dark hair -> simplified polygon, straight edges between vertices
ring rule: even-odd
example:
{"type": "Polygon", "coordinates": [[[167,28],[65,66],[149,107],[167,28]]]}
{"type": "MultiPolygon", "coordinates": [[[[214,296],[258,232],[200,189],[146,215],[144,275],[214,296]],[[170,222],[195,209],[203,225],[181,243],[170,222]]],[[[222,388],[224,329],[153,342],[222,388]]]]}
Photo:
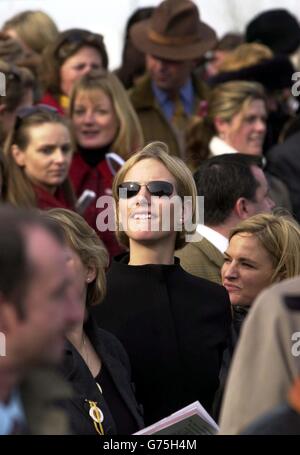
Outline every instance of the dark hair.
{"type": "Polygon", "coordinates": [[[83,47],[87,46],[92,47],[97,50],[102,59],[103,68],[108,69],[108,56],[102,35],[82,29],[69,29],[59,34],[55,42],[51,44],[44,50],[42,62],[40,70],[40,77],[44,90],[49,92],[55,96],[59,96],[61,94],[60,79],[60,69],[64,62],[79,51],[83,47]]]}
{"type": "Polygon", "coordinates": [[[251,166],[257,166],[262,168],[262,159],[258,156],[239,154],[227,154],[214,157],[204,162],[194,175],[198,196],[204,196],[204,206],[205,224],[213,226],[218,225],[226,220],[229,216],[237,200],[241,197],[243,197],[251,201],[255,201],[256,191],[259,185],[251,170],[251,166]]]}
{"type": "Polygon", "coordinates": [[[136,78],[143,75],[145,71],[145,54],[140,51],[134,46],[130,37],[130,30],[132,26],[138,22],[149,18],[152,14],[154,10],[154,7],[145,7],[136,9],[133,13],[128,19],[125,30],[124,45],[122,55],[122,62],[120,68],[116,70],[116,74],[119,78],[123,84],[126,89],[131,88],[134,84],[136,78]]]}
{"type": "Polygon", "coordinates": [[[28,260],[26,252],[26,243],[24,229],[35,226],[40,227],[48,232],[60,245],[65,245],[64,234],[60,228],[50,220],[39,215],[38,211],[20,209],[16,209],[8,205],[4,205],[0,207],[0,294],[15,306],[20,316],[24,316],[23,300],[26,293],[29,282],[33,272],[32,266],[28,260]]]}

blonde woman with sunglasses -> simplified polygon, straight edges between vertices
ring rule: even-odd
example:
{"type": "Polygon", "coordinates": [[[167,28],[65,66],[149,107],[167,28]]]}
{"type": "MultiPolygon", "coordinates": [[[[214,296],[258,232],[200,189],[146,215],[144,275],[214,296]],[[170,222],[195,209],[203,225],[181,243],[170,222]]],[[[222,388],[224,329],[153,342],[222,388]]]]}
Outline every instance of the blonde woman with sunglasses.
{"type": "Polygon", "coordinates": [[[224,288],[186,273],[180,266],[179,260],[174,257],[175,248],[181,248],[189,238],[188,232],[194,229],[186,224],[195,221],[196,203],[196,189],[191,173],[180,159],[169,155],[165,143],[153,142],[130,158],[116,175],[113,186],[113,195],[116,205],[117,236],[122,245],[129,248],[129,252],[114,258],[108,273],[108,285],[107,296],[103,304],[94,311],[99,325],[115,333],[123,343],[131,361],[138,399],[144,407],[145,423],[150,424],[198,399],[209,412],[219,383],[218,378],[222,355],[226,343],[230,321],[230,302],[224,288]],[[186,205],[182,205],[185,196],[190,197],[186,205]]]}

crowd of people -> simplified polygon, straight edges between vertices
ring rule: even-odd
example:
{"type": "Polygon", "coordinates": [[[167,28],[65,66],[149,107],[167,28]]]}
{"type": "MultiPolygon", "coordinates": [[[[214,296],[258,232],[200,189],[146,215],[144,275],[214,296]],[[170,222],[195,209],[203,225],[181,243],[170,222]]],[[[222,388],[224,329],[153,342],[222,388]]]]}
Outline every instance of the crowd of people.
{"type": "Polygon", "coordinates": [[[52,19],[42,11],[25,11],[4,22],[0,34],[0,72],[5,75],[6,93],[0,100],[0,334],[6,345],[0,349],[0,435],[29,434],[130,435],[198,400],[220,425],[220,434],[300,434],[300,356],[296,346],[300,327],[300,238],[298,150],[300,105],[292,93],[293,73],[300,69],[300,27],[294,14],[284,9],[269,10],[250,20],[244,34],[229,33],[221,38],[203,20],[193,0],[163,0],[157,7],[137,9],[127,22],[122,65],[116,71],[109,71],[109,55],[103,35],[79,28],[60,31],[52,19]]]}

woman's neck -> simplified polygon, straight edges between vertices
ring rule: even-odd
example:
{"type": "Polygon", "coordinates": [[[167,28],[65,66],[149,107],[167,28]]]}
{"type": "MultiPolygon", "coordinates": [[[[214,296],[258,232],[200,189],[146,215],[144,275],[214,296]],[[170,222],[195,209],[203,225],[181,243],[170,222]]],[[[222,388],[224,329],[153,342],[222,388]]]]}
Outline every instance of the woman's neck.
{"type": "Polygon", "coordinates": [[[169,265],[174,264],[174,242],[165,242],[164,246],[160,240],[157,244],[142,244],[133,240],[130,240],[130,254],[129,265],[139,265],[152,264],[169,265]]]}
{"type": "Polygon", "coordinates": [[[67,338],[74,347],[80,352],[82,351],[84,344],[84,339],[85,335],[84,333],[83,326],[84,322],[82,320],[81,322],[72,328],[72,330],[67,333],[67,338]]]}

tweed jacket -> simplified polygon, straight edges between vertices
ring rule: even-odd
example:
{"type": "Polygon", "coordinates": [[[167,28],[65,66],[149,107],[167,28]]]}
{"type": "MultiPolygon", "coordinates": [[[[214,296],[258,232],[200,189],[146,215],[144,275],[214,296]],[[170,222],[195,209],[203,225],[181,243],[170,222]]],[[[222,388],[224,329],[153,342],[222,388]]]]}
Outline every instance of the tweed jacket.
{"type": "Polygon", "coordinates": [[[201,241],[188,243],[185,247],[175,252],[175,255],[180,258],[181,267],[189,273],[198,277],[203,278],[216,283],[221,284],[221,268],[224,261],[224,257],[220,251],[209,241],[204,236],[201,241]]]}
{"type": "MultiPolygon", "coordinates": [[[[182,150],[182,144],[175,130],[168,121],[155,98],[152,88],[150,76],[146,75],[141,80],[134,88],[129,91],[130,98],[138,116],[141,124],[144,136],[145,144],[154,141],[162,141],[167,143],[171,154],[180,157],[184,158],[184,150],[182,150]]],[[[199,106],[199,102],[207,97],[207,90],[208,90],[202,82],[194,76],[191,77],[195,92],[195,98],[194,113],[196,114],[199,106]]]]}
{"type": "Polygon", "coordinates": [[[72,394],[71,386],[55,371],[49,368],[40,368],[32,371],[28,377],[23,382],[20,387],[21,399],[25,414],[29,434],[34,435],[60,435],[71,434],[71,430],[68,416],[59,404],[65,400],[71,398],[72,394]]]}

